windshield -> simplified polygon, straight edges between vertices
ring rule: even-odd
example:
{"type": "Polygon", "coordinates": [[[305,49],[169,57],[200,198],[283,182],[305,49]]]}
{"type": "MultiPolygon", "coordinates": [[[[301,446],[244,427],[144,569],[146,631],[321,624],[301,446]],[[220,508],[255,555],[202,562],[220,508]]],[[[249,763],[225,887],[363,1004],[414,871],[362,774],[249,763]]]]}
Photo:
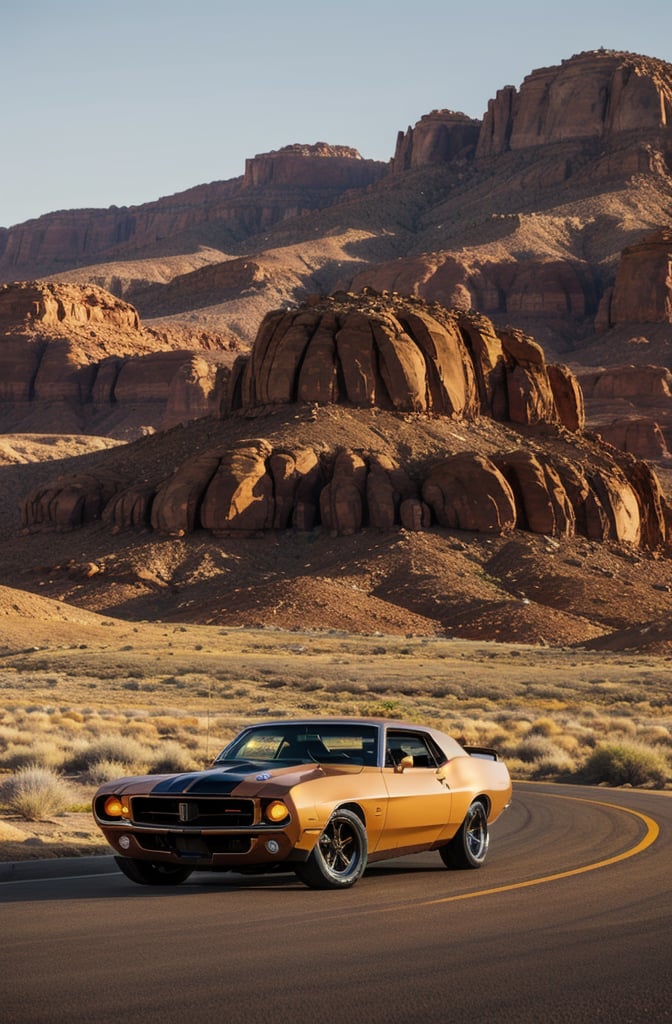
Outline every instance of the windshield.
{"type": "Polygon", "coordinates": [[[320,763],[337,763],[376,766],[377,731],[374,726],[331,723],[303,723],[254,727],[242,733],[217,756],[215,763],[234,760],[258,763],[279,762],[283,764],[320,763]]]}

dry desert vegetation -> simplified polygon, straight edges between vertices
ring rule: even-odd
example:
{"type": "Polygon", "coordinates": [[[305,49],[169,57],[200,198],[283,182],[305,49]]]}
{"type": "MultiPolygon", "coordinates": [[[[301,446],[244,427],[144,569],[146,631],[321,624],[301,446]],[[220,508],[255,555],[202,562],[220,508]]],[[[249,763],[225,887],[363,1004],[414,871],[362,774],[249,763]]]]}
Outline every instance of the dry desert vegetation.
{"type": "Polygon", "coordinates": [[[0,723],[0,858],[14,860],[105,851],[87,811],[91,795],[100,781],[130,773],[176,771],[206,766],[229,737],[246,723],[268,717],[332,714],[385,716],[432,723],[469,742],[494,746],[501,752],[515,778],[665,788],[672,786],[672,659],[666,656],[397,635],[356,635],[335,630],[312,631],[122,622],[27,594],[19,603],[2,587],[0,630],[2,708],[0,723]]]}

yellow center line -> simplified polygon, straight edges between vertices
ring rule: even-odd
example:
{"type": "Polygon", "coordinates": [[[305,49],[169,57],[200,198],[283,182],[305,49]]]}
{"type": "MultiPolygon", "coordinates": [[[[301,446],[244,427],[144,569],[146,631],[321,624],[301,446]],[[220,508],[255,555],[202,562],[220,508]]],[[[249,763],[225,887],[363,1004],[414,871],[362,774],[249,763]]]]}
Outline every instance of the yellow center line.
{"type": "Polygon", "coordinates": [[[538,795],[601,806],[617,810],[637,818],[646,826],[646,832],[642,839],[634,846],[614,856],[579,867],[523,881],[468,893],[436,898],[420,902],[415,905],[427,906],[469,899],[516,890],[560,880],[603,868],[630,858],[642,852],[655,842],[659,834],[659,826],[655,820],[638,811],[612,803],[562,795],[545,793],[538,795]]]}

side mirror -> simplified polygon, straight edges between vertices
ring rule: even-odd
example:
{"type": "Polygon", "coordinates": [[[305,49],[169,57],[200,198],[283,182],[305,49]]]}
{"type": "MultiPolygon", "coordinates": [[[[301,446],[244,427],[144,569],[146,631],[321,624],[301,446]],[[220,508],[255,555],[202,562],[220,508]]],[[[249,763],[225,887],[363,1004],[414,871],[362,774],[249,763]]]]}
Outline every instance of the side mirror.
{"type": "Polygon", "coordinates": [[[412,755],[404,755],[398,763],[395,768],[396,772],[401,773],[408,768],[412,768],[414,763],[412,755]]]}

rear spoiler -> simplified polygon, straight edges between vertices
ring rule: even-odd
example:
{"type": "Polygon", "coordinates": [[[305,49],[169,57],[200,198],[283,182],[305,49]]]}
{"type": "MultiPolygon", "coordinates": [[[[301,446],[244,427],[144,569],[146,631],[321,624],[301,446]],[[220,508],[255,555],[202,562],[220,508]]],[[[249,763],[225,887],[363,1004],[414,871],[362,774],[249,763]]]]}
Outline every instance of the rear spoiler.
{"type": "Polygon", "coordinates": [[[464,746],[464,750],[471,756],[498,761],[499,757],[497,752],[491,748],[479,746],[464,746]]]}

